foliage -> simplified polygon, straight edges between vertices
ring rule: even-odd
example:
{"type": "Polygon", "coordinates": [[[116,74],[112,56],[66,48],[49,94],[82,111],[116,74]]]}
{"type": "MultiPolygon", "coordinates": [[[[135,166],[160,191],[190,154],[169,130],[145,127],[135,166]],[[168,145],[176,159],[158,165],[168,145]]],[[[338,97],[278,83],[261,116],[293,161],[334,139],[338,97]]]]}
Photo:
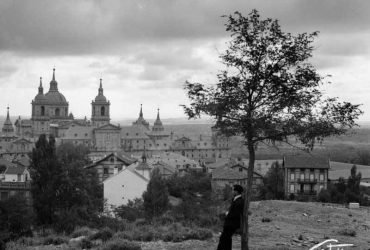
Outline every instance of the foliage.
{"type": "Polygon", "coordinates": [[[284,199],[284,171],[281,165],[277,162],[275,162],[268,171],[263,179],[263,185],[259,187],[260,197],[260,198],[265,199],[284,199]]]}
{"type": "Polygon", "coordinates": [[[94,229],[92,229],[88,227],[84,226],[85,227],[81,227],[77,228],[72,232],[71,237],[74,238],[82,236],[90,236],[96,233],[96,230],[94,229]]]}
{"type": "Polygon", "coordinates": [[[98,213],[102,208],[102,198],[103,194],[101,185],[98,182],[97,173],[93,170],[83,168],[87,163],[87,150],[82,146],[75,146],[72,144],[63,144],[57,148],[55,146],[55,139],[51,136],[48,141],[45,135],[40,135],[39,139],[36,143],[36,147],[33,149],[30,170],[32,182],[31,189],[34,209],[36,213],[38,223],[45,225],[53,225],[59,231],[72,232],[76,226],[85,224],[96,217],[98,213]]]}
{"type": "Polygon", "coordinates": [[[346,183],[344,178],[342,177],[339,178],[338,183],[332,184],[328,183],[328,188],[325,190],[321,190],[318,196],[318,200],[321,202],[329,202],[342,204],[346,203],[355,202],[359,202],[363,206],[369,206],[370,204],[366,195],[366,188],[360,188],[361,177],[361,173],[357,173],[357,168],[355,164],[351,169],[350,174],[348,178],[348,182],[346,183]]]}
{"type": "Polygon", "coordinates": [[[94,234],[89,237],[90,241],[91,240],[101,239],[104,242],[108,240],[112,237],[114,233],[111,229],[106,227],[107,228],[104,228],[100,230],[94,234]]]}
{"type": "Polygon", "coordinates": [[[198,194],[204,197],[210,197],[212,189],[211,188],[211,176],[205,173],[192,171],[181,176],[177,174],[172,175],[169,179],[166,180],[167,187],[170,195],[179,198],[183,198],[183,196],[189,194],[189,193],[194,194],[198,194]]]}
{"type": "Polygon", "coordinates": [[[6,241],[10,239],[14,239],[23,236],[32,236],[32,232],[31,229],[33,221],[34,216],[31,208],[29,207],[27,199],[22,195],[18,194],[19,195],[12,196],[5,200],[0,201],[0,240],[6,241]]]}
{"type": "Polygon", "coordinates": [[[121,239],[113,239],[105,244],[102,248],[102,250],[140,250],[142,249],[140,245],[137,243],[136,243],[121,239]]]}
{"type": "Polygon", "coordinates": [[[139,218],[143,218],[144,216],[144,209],[143,200],[138,198],[136,198],[136,199],[128,201],[127,205],[122,205],[116,208],[115,208],[114,212],[117,217],[120,218],[128,220],[130,222],[132,222],[139,218]]]}
{"type": "MultiPolygon", "coordinates": [[[[340,103],[336,98],[326,98],[320,88],[324,79],[308,61],[312,54],[313,48],[312,44],[318,33],[314,32],[310,34],[303,33],[296,36],[282,31],[277,20],[267,19],[262,21],[257,10],[253,10],[246,18],[240,12],[227,16],[226,31],[230,31],[232,39],[225,53],[220,56],[226,66],[225,70],[218,74],[218,84],[208,87],[203,84],[186,82],[185,86],[190,102],[190,106],[184,106],[185,113],[191,118],[199,117],[202,113],[216,119],[215,128],[225,135],[242,135],[248,148],[250,162],[248,170],[248,185],[245,202],[247,212],[249,207],[256,146],[258,142],[273,142],[278,141],[289,142],[288,138],[292,136],[299,140],[306,149],[312,149],[315,143],[331,135],[339,135],[355,125],[355,121],[362,113],[358,105],[353,105],[347,102],[340,103]]],[[[242,249],[248,249],[248,215],[244,212],[243,221],[242,249]]]]}
{"type": "Polygon", "coordinates": [[[143,225],[138,227],[134,225],[130,230],[126,230],[121,232],[117,232],[113,237],[113,239],[117,238],[130,240],[137,241],[152,241],[159,240],[177,242],[192,239],[204,240],[207,239],[212,238],[212,233],[209,229],[201,228],[193,225],[185,226],[181,223],[176,222],[174,223],[170,223],[165,225],[153,223],[154,224],[143,225]]]}
{"type": "Polygon", "coordinates": [[[164,213],[169,206],[168,190],[166,185],[160,174],[159,169],[155,169],[152,173],[150,180],[147,186],[147,190],[143,193],[144,207],[145,214],[148,219],[158,216],[164,213]]]}
{"type": "Polygon", "coordinates": [[[47,237],[46,237],[43,242],[43,245],[60,245],[64,243],[68,243],[69,241],[70,240],[66,237],[57,235],[52,235],[47,237]]]}

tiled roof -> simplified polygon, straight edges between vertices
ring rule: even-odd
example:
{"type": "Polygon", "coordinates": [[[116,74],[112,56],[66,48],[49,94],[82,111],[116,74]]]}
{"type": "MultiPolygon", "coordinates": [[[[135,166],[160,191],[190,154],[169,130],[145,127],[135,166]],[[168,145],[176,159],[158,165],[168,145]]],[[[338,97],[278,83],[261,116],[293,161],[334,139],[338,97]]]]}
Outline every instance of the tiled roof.
{"type": "Polygon", "coordinates": [[[161,161],[159,161],[157,162],[153,164],[152,163],[153,168],[161,168],[166,169],[173,173],[177,172],[176,171],[176,169],[172,166],[161,161]]]}
{"type": "Polygon", "coordinates": [[[17,167],[17,165],[9,161],[4,159],[0,159],[0,166],[4,166],[8,168],[9,167],[17,167]]]}
{"type": "Polygon", "coordinates": [[[94,129],[95,131],[112,130],[121,130],[121,127],[115,125],[108,123],[110,124],[106,124],[94,129]]]}
{"type": "Polygon", "coordinates": [[[78,126],[71,126],[66,130],[62,139],[64,139],[69,140],[67,139],[74,140],[83,139],[87,140],[92,138],[92,133],[93,127],[86,126],[82,126],[76,125],[78,126]]]}
{"type": "Polygon", "coordinates": [[[144,162],[141,162],[138,164],[139,165],[134,168],[137,170],[151,170],[152,168],[148,163],[144,162]]]}
{"type": "Polygon", "coordinates": [[[18,144],[26,143],[31,144],[33,143],[31,141],[24,138],[20,138],[15,140],[11,143],[18,144]]]}
{"type": "Polygon", "coordinates": [[[136,159],[130,157],[125,154],[121,153],[110,153],[110,154],[105,156],[93,163],[84,167],[85,168],[91,168],[97,166],[99,163],[104,161],[113,156],[117,158],[116,159],[122,162],[127,166],[132,164],[133,163],[137,161],[136,159]]]}
{"type": "Polygon", "coordinates": [[[295,155],[285,156],[284,159],[284,163],[283,163],[285,168],[310,168],[329,169],[330,167],[329,162],[329,158],[316,156],[306,154],[308,155],[295,155]]]}
{"type": "Polygon", "coordinates": [[[328,173],[330,181],[331,180],[337,180],[341,177],[342,177],[347,180],[351,173],[351,168],[355,165],[357,169],[357,173],[361,172],[362,178],[370,178],[370,166],[363,165],[359,165],[350,163],[345,163],[330,161],[330,165],[331,167],[328,173]]]}
{"type": "Polygon", "coordinates": [[[141,126],[123,126],[125,127],[121,127],[121,138],[124,139],[149,139],[148,135],[145,133],[148,131],[141,126]]]}
{"type": "MultiPolygon", "coordinates": [[[[247,171],[241,171],[235,170],[229,167],[220,167],[222,168],[215,169],[212,173],[212,179],[232,180],[242,180],[247,179],[248,176],[247,171]]],[[[253,176],[262,178],[262,175],[254,171],[254,172],[253,176]]]]}
{"type": "Polygon", "coordinates": [[[5,174],[9,174],[14,175],[19,174],[23,174],[26,168],[21,166],[15,166],[17,167],[12,166],[9,166],[5,172],[5,174]]]}
{"type": "Polygon", "coordinates": [[[246,172],[240,172],[227,167],[220,167],[222,168],[215,169],[212,173],[212,179],[219,179],[236,180],[240,180],[247,179],[247,175],[248,176],[246,172]]]}

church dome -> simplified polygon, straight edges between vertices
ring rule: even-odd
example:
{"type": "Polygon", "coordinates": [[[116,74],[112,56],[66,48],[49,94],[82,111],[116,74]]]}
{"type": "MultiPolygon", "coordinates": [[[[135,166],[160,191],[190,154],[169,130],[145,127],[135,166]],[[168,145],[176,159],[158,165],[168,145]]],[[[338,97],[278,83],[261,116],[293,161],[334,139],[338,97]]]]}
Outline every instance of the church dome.
{"type": "Polygon", "coordinates": [[[42,103],[47,102],[47,100],[44,94],[43,93],[42,78],[41,76],[40,78],[40,85],[38,89],[39,89],[38,94],[35,96],[34,101],[34,102],[38,103],[42,103]]]}
{"type": "Polygon", "coordinates": [[[46,101],[47,99],[48,104],[65,104],[67,103],[66,99],[63,94],[62,94],[58,91],[57,82],[55,79],[55,69],[53,69],[53,77],[51,83],[50,81],[50,86],[49,90],[45,95],[46,101]]]}
{"type": "Polygon", "coordinates": [[[48,103],[53,104],[67,103],[66,98],[65,99],[64,95],[57,91],[50,91],[49,89],[49,92],[45,94],[45,97],[48,102],[48,103]]]}
{"type": "Polygon", "coordinates": [[[47,101],[47,99],[44,94],[37,94],[34,99],[34,101],[38,103],[42,103],[47,101]]]}
{"type": "Polygon", "coordinates": [[[103,95],[98,95],[97,97],[96,95],[95,102],[106,102],[107,100],[105,96],[103,95]]]}

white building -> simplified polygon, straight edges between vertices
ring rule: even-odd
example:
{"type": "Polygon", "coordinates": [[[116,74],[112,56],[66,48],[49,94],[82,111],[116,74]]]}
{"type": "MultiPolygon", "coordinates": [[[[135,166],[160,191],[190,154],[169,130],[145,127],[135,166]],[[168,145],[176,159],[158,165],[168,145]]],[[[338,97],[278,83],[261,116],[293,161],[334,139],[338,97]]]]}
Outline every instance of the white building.
{"type": "Polygon", "coordinates": [[[136,198],[141,198],[144,191],[146,191],[147,185],[149,180],[144,177],[135,171],[129,168],[125,168],[116,174],[108,178],[103,181],[104,191],[104,199],[106,199],[108,205],[115,207],[122,205],[126,205],[129,200],[133,200],[136,198]]]}

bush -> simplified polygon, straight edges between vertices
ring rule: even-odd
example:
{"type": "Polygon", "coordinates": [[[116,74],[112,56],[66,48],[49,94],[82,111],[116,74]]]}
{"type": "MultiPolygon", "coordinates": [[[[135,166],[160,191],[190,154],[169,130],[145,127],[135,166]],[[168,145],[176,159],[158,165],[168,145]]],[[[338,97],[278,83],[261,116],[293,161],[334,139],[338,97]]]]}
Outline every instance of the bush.
{"type": "Polygon", "coordinates": [[[70,242],[69,241],[69,239],[65,237],[56,235],[54,235],[46,237],[43,241],[43,245],[60,245],[66,243],[70,242]]]}
{"type": "Polygon", "coordinates": [[[91,222],[91,226],[97,228],[109,228],[113,230],[114,231],[122,231],[126,229],[126,228],[125,224],[121,221],[115,218],[110,217],[106,216],[101,216],[101,217],[96,219],[92,224],[91,222]]]}
{"type": "Polygon", "coordinates": [[[140,245],[136,243],[125,240],[119,239],[113,239],[105,244],[102,248],[102,250],[140,250],[142,249],[140,245]]]}
{"type": "Polygon", "coordinates": [[[319,193],[318,197],[318,201],[321,202],[326,203],[331,202],[330,192],[328,190],[322,189],[319,193]]]}
{"type": "Polygon", "coordinates": [[[109,228],[105,227],[107,228],[104,228],[100,230],[94,234],[89,237],[90,240],[95,240],[100,239],[104,242],[110,239],[113,235],[113,231],[109,228]]]}
{"type": "Polygon", "coordinates": [[[83,238],[79,244],[79,247],[82,249],[91,249],[93,245],[91,241],[88,239],[84,238],[84,240],[83,238]]]}
{"type": "Polygon", "coordinates": [[[338,233],[341,235],[355,237],[356,235],[356,231],[354,229],[350,229],[347,228],[340,230],[338,233]]]}
{"type": "Polygon", "coordinates": [[[79,237],[82,236],[86,236],[88,237],[96,233],[96,230],[92,229],[88,227],[84,226],[85,227],[76,228],[72,233],[70,236],[73,238],[79,237]]]}

